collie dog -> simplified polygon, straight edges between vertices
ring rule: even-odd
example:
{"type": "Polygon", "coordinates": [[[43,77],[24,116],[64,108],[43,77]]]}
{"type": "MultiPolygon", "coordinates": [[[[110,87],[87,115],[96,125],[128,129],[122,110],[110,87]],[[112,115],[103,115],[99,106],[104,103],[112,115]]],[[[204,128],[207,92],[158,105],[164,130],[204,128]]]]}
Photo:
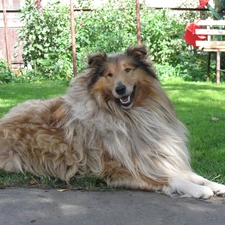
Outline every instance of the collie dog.
{"type": "Polygon", "coordinates": [[[70,178],[77,174],[89,174],[104,179],[108,185],[115,187],[124,187],[136,189],[160,191],[171,196],[175,194],[197,198],[208,198],[214,195],[225,195],[225,186],[208,180],[193,172],[190,165],[190,159],[187,147],[187,131],[184,125],[178,120],[172,103],[162,88],[152,65],[148,58],[148,53],[144,45],[129,47],[125,52],[108,55],[104,52],[99,52],[88,56],[88,68],[82,73],[73,79],[67,92],[64,96],[48,100],[30,100],[15,107],[5,116],[0,121],[0,169],[10,172],[30,172],[36,174],[56,177],[69,183],[70,178]]]}

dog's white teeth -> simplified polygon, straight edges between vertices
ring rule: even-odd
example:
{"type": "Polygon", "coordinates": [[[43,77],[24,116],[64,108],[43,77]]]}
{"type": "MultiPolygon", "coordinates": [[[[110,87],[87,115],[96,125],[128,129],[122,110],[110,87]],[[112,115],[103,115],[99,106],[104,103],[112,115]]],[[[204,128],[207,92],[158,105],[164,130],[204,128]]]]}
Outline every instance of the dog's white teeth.
{"type": "Polygon", "coordinates": [[[120,99],[120,100],[122,104],[126,104],[130,102],[130,96],[125,96],[121,98],[120,99]]]}

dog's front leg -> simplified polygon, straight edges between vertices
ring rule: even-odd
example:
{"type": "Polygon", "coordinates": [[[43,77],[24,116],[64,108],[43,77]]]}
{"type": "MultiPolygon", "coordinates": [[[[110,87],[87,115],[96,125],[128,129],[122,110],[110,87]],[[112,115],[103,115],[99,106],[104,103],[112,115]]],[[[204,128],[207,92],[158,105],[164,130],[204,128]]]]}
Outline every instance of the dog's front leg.
{"type": "Polygon", "coordinates": [[[184,196],[188,196],[196,198],[202,198],[206,199],[211,197],[214,195],[225,195],[225,185],[220,184],[213,182],[210,181],[200,176],[195,173],[190,171],[182,174],[177,177],[173,177],[169,179],[169,184],[173,190],[174,189],[177,192],[184,195],[184,196]]]}

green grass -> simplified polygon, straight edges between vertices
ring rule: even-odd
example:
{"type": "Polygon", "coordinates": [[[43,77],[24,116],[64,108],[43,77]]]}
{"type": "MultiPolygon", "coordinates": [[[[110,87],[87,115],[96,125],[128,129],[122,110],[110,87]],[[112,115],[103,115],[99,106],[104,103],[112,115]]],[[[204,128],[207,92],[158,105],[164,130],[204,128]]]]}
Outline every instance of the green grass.
{"type": "MultiPolygon", "coordinates": [[[[173,102],[175,106],[177,114],[180,119],[186,126],[190,133],[190,149],[192,161],[192,166],[195,171],[206,178],[225,184],[225,84],[199,83],[195,83],[179,81],[162,82],[164,88],[173,102]],[[217,118],[219,120],[212,120],[213,117],[217,118]]],[[[54,82],[47,81],[40,83],[30,83],[12,84],[0,85],[0,117],[7,113],[10,108],[15,105],[28,99],[46,99],[65,94],[67,84],[60,82],[54,82]]],[[[0,187],[11,186],[30,186],[31,181],[35,179],[34,186],[49,187],[59,187],[65,184],[64,183],[52,178],[39,177],[28,174],[7,174],[2,172],[0,175],[0,187]]],[[[96,189],[105,187],[105,183],[95,178],[85,177],[87,178],[74,178],[71,182],[74,188],[96,189]]]]}
{"type": "Polygon", "coordinates": [[[190,135],[190,150],[192,158],[192,168],[198,173],[209,179],[224,183],[225,185],[225,84],[203,83],[172,82],[168,82],[163,84],[164,89],[167,91],[175,106],[177,114],[181,121],[185,124],[189,131],[190,135]],[[219,119],[214,121],[213,117],[219,119]]]}
{"type": "Polygon", "coordinates": [[[55,81],[42,81],[44,82],[28,83],[10,83],[8,84],[0,85],[0,117],[1,117],[6,113],[7,113],[10,108],[16,105],[29,99],[46,99],[54,97],[59,95],[63,95],[65,93],[67,84],[65,82],[55,81]]]}

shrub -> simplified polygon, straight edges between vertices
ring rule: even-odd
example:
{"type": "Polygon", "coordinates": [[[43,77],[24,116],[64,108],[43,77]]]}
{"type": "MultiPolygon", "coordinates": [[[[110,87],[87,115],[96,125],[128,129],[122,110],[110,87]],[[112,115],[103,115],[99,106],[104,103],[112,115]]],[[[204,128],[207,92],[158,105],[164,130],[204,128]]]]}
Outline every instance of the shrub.
{"type": "Polygon", "coordinates": [[[20,39],[20,43],[23,44],[23,59],[26,67],[29,62],[33,69],[37,71],[41,78],[56,79],[64,79],[71,78],[72,74],[72,66],[71,43],[70,38],[71,34],[70,31],[70,27],[69,8],[61,4],[59,0],[53,3],[49,3],[43,8],[40,2],[36,2],[36,4],[31,4],[31,0],[26,0],[23,8],[21,12],[21,20],[23,25],[18,34],[20,39]]]}
{"type": "MultiPolygon", "coordinates": [[[[136,17],[136,12],[135,1],[127,0],[121,5],[119,1],[112,1],[90,12],[83,12],[75,15],[77,36],[76,35],[77,55],[77,59],[79,63],[85,58],[87,52],[93,52],[103,48],[107,53],[122,51],[128,46],[137,44],[136,17]]],[[[183,37],[185,29],[185,26],[178,17],[171,13],[171,11],[166,9],[157,11],[143,4],[141,10],[141,30],[142,42],[148,46],[151,52],[151,57],[154,62],[158,64],[169,64],[172,66],[177,66],[177,64],[182,63],[180,55],[187,47],[186,43],[183,41],[183,37]]],[[[80,66],[78,70],[82,69],[80,66]]]]}
{"type": "MultiPolygon", "coordinates": [[[[26,64],[30,63],[34,71],[32,76],[29,70],[27,74],[30,78],[37,76],[41,79],[64,79],[69,80],[72,75],[72,56],[69,8],[58,1],[47,3],[45,7],[42,7],[39,1],[32,5],[30,0],[25,0],[25,6],[22,10],[21,19],[24,25],[19,32],[20,41],[24,46],[24,51],[23,58],[26,64]]],[[[147,45],[151,52],[151,58],[157,66],[159,77],[164,80],[173,76],[178,76],[186,80],[205,80],[206,75],[207,61],[206,56],[198,54],[196,50],[192,50],[188,44],[186,44],[183,38],[187,21],[187,14],[177,14],[166,9],[160,10],[155,10],[143,4],[141,6],[141,32],[142,42],[147,45]]],[[[128,46],[137,44],[136,17],[136,10],[135,1],[131,0],[120,1],[114,0],[106,3],[99,7],[87,12],[83,11],[75,13],[76,47],[77,67],[78,73],[85,68],[86,57],[87,53],[102,50],[108,53],[116,52],[125,50],[128,46]]],[[[83,8],[83,5],[76,5],[77,8],[83,8]]],[[[212,69],[212,80],[215,75],[212,69]]],[[[192,20],[195,19],[191,13],[192,20]]]]}
{"type": "Polygon", "coordinates": [[[185,27],[181,22],[178,16],[171,14],[171,11],[166,9],[158,11],[154,11],[146,6],[142,11],[142,41],[148,45],[151,51],[152,55],[154,61],[161,64],[168,63],[173,66],[175,66],[181,62],[179,57],[181,52],[182,52],[186,49],[186,45],[183,40],[183,36],[185,27]]]}
{"type": "Polygon", "coordinates": [[[89,52],[95,52],[101,50],[103,50],[108,53],[111,53],[125,50],[128,46],[136,44],[136,28],[135,5],[134,1],[127,0],[121,5],[119,1],[114,1],[105,4],[100,7],[94,9],[90,12],[83,12],[75,14],[76,34],[76,47],[78,66],[78,72],[84,68],[84,64],[86,60],[86,54],[89,52]]]}
{"type": "Polygon", "coordinates": [[[0,59],[0,84],[7,83],[11,81],[13,76],[13,72],[11,71],[9,66],[8,63],[0,59]]]}

